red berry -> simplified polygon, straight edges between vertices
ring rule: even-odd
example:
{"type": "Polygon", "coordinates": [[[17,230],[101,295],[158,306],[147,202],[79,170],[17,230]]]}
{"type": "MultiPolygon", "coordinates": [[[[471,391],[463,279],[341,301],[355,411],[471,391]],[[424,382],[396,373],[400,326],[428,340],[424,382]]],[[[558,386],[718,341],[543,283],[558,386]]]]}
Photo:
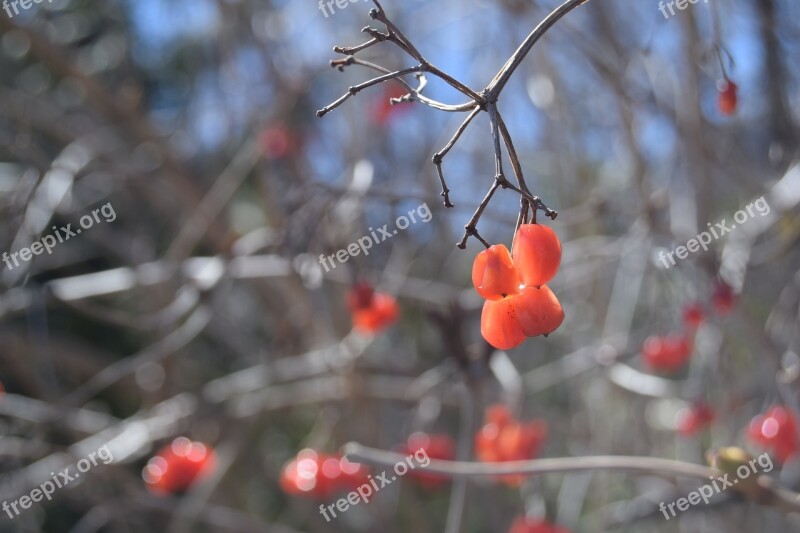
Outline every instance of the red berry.
{"type": "Polygon", "coordinates": [[[706,404],[701,402],[694,405],[689,408],[682,409],[678,414],[676,418],[676,430],[681,434],[685,436],[690,436],[697,433],[709,425],[715,419],[715,414],[711,407],[706,404]]]}
{"type": "Polygon", "coordinates": [[[395,298],[385,293],[375,292],[371,286],[362,282],[356,284],[347,296],[347,305],[351,312],[353,326],[358,330],[369,333],[378,333],[398,320],[399,309],[395,298]]]}
{"type": "Polygon", "coordinates": [[[735,296],[732,288],[727,284],[723,282],[720,282],[715,285],[711,300],[711,307],[719,315],[724,316],[731,313],[735,304],[735,296]]]}
{"type": "Polygon", "coordinates": [[[485,424],[496,424],[501,426],[511,421],[513,418],[507,406],[503,404],[498,404],[487,407],[485,414],[485,424]]]}
{"type": "Polygon", "coordinates": [[[277,124],[264,130],[261,135],[261,144],[262,150],[265,156],[270,159],[278,159],[290,155],[294,144],[291,133],[287,127],[281,124],[277,124]]]}
{"type": "Polygon", "coordinates": [[[646,339],[643,345],[641,353],[645,363],[649,367],[654,370],[669,373],[673,373],[678,371],[686,364],[690,357],[692,352],[692,344],[689,339],[682,335],[670,335],[672,336],[662,337],[652,336],[646,339]]]}
{"type": "Polygon", "coordinates": [[[521,293],[513,298],[513,302],[522,332],[528,337],[550,334],[560,326],[565,316],[563,309],[559,301],[550,289],[545,284],[540,287],[526,286],[521,293]]]}
{"type": "Polygon", "coordinates": [[[473,263],[472,276],[472,282],[477,292],[484,298],[488,300],[498,300],[520,292],[520,279],[510,253],[505,245],[497,244],[477,254],[473,263]]]}
{"type": "Polygon", "coordinates": [[[525,339],[514,304],[514,297],[510,297],[499,300],[487,300],[484,304],[481,317],[481,334],[488,343],[499,350],[508,350],[520,345],[525,339]]]}
{"type": "Polygon", "coordinates": [[[194,483],[200,480],[212,472],[217,462],[216,455],[211,448],[199,442],[193,442],[184,437],[178,437],[171,444],[164,447],[151,459],[145,467],[142,475],[149,489],[157,494],[170,493],[180,493],[185,491],[194,483]]]}
{"type": "Polygon", "coordinates": [[[696,330],[705,319],[705,314],[701,305],[697,302],[693,302],[685,307],[683,311],[683,322],[686,327],[692,330],[696,330]]]}
{"type": "Polygon", "coordinates": [[[523,224],[518,229],[513,242],[512,251],[513,258],[523,283],[528,286],[533,286],[537,287],[546,283],[554,277],[560,265],[562,250],[561,244],[556,234],[550,227],[539,224],[523,224]]]}
{"type": "MultiPolygon", "coordinates": [[[[483,462],[500,462],[532,459],[540,455],[547,437],[547,424],[542,420],[535,420],[525,423],[521,423],[513,419],[503,406],[493,406],[486,410],[486,422],[477,433],[475,439],[476,457],[483,462]]],[[[512,486],[519,485],[526,476],[518,475],[505,475],[498,478],[503,482],[512,486]]]]}
{"type": "Polygon", "coordinates": [[[296,457],[286,463],[281,471],[280,486],[287,494],[325,499],[335,492],[352,490],[364,483],[367,478],[367,469],[363,465],[350,462],[343,458],[336,456],[318,453],[311,449],[304,449],[298,453],[296,457]]]}
{"type": "Polygon", "coordinates": [[[726,79],[718,81],[718,105],[721,112],[725,115],[731,115],[736,112],[737,104],[737,85],[733,82],[726,79]]]}
{"type": "Polygon", "coordinates": [[[754,417],[748,428],[748,437],[756,444],[774,454],[779,463],[784,463],[797,453],[800,448],[800,443],[798,437],[798,421],[794,414],[783,406],[774,406],[764,414],[754,417]]]}
{"type": "Polygon", "coordinates": [[[374,288],[367,282],[360,281],[354,284],[352,288],[347,295],[347,303],[348,309],[352,312],[370,308],[373,302],[374,288]]]}

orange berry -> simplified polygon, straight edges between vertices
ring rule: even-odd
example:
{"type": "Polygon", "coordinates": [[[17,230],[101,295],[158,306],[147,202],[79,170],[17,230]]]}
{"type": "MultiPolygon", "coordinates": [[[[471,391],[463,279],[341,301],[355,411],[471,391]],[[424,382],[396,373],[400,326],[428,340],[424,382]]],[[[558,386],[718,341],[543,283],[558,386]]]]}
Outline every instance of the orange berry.
{"type": "Polygon", "coordinates": [[[508,350],[521,344],[525,339],[514,305],[515,296],[498,300],[487,300],[484,304],[481,317],[481,333],[485,340],[494,347],[501,350],[508,350]]]}
{"type": "Polygon", "coordinates": [[[507,247],[502,244],[497,244],[481,252],[476,256],[473,264],[472,277],[473,284],[480,295],[489,300],[497,300],[518,293],[520,289],[520,281],[518,273],[507,247]]]}
{"type": "Polygon", "coordinates": [[[394,297],[385,293],[375,292],[368,307],[355,310],[352,314],[352,320],[354,327],[362,331],[373,333],[378,333],[396,321],[399,314],[398,305],[394,297]]]}
{"type": "Polygon", "coordinates": [[[523,224],[518,229],[512,247],[512,255],[523,283],[529,286],[540,286],[547,282],[554,277],[560,265],[562,250],[561,244],[556,234],[550,227],[539,224],[523,224]]]}
{"type": "Polygon", "coordinates": [[[513,298],[513,303],[522,332],[528,337],[549,334],[556,330],[564,320],[565,315],[562,307],[556,296],[545,284],[540,287],[526,286],[521,293],[513,298]]]}
{"type": "Polygon", "coordinates": [[[718,96],[718,105],[721,112],[725,115],[731,115],[736,112],[737,104],[737,85],[733,82],[729,80],[721,80],[718,84],[719,93],[718,96]]]}

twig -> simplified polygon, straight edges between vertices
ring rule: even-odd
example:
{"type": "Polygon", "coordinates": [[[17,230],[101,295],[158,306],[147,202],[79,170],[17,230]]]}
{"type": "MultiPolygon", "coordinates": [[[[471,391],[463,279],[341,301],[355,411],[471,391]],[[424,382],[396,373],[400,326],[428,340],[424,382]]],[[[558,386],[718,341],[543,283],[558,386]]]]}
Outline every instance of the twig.
{"type": "Polygon", "coordinates": [[[493,184],[465,227],[464,238],[456,245],[463,250],[469,237],[474,236],[489,248],[488,243],[477,233],[477,224],[497,188],[511,189],[521,196],[517,226],[527,222],[529,209],[533,207],[533,219],[535,223],[537,210],[541,210],[552,219],[556,218],[557,212],[550,209],[536,196],[531,193],[524,179],[521,165],[507,128],[497,110],[497,100],[507,81],[539,38],[563,16],[588,0],[568,0],[548,15],[526,38],[483,91],[478,92],[434,66],[423,56],[410,40],[389,18],[378,0],[372,0],[376,7],[370,10],[370,17],[385,25],[386,34],[370,26],[362,29],[373,38],[361,44],[351,47],[334,47],[335,52],[345,54],[348,58],[332,61],[331,65],[342,70],[348,65],[359,64],[383,72],[384,75],[354,87],[333,103],[317,112],[319,118],[339,106],[351,96],[366,87],[395,78],[409,89],[409,93],[400,98],[390,99],[392,103],[416,100],[432,107],[449,111],[469,111],[470,113],[444,148],[432,157],[441,186],[444,207],[453,207],[442,168],[442,161],[480,111],[487,111],[489,115],[495,155],[495,175],[493,184]],[[416,91],[399,77],[410,72],[431,73],[471,99],[469,103],[452,106],[433,101],[421,95],[424,81],[416,91]],[[419,63],[417,67],[394,72],[377,65],[353,58],[356,53],[384,41],[391,41],[419,63]],[[512,185],[503,174],[502,166],[501,137],[509,155],[518,186],[512,185]]]}
{"type": "Polygon", "coordinates": [[[419,65],[386,74],[372,79],[357,85],[349,87],[348,92],[334,102],[316,112],[317,116],[321,117],[342,104],[350,97],[353,96],[362,90],[388,80],[397,78],[404,75],[416,72],[420,72],[423,66],[419,65]]]}
{"type": "Polygon", "coordinates": [[[475,116],[481,111],[481,107],[476,107],[466,118],[456,131],[454,135],[446,145],[438,152],[434,154],[432,161],[436,167],[442,189],[441,197],[443,197],[445,207],[450,208],[454,207],[449,198],[449,189],[446,184],[442,169],[442,163],[443,159],[452,148],[475,116]]]}
{"type": "Polygon", "coordinates": [[[496,101],[508,80],[527,55],[530,50],[537,41],[559,20],[571,11],[590,0],[567,0],[547,16],[527,37],[506,63],[495,76],[486,89],[485,93],[488,101],[496,101]]]}

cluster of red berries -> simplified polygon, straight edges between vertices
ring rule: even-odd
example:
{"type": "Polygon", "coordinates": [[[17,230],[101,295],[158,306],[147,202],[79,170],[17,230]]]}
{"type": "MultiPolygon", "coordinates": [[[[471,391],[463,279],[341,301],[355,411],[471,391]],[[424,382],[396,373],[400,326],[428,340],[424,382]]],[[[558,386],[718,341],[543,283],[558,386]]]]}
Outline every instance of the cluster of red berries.
{"type": "Polygon", "coordinates": [[[194,483],[209,475],[214,469],[217,463],[217,456],[211,447],[199,442],[192,441],[184,437],[178,437],[170,444],[164,447],[153,457],[149,460],[143,471],[142,476],[148,487],[152,492],[160,494],[185,492],[194,483]]]}
{"type": "MultiPolygon", "coordinates": [[[[644,342],[641,353],[645,365],[652,370],[667,373],[674,373],[680,371],[690,359],[694,345],[694,334],[706,317],[706,312],[700,303],[694,302],[684,308],[682,319],[684,327],[683,331],[664,336],[650,336],[644,342]]],[[[715,287],[711,299],[710,306],[713,312],[720,316],[724,316],[730,313],[734,305],[734,295],[731,287],[723,283],[718,283],[715,287]]]]}
{"type": "Polygon", "coordinates": [[[790,410],[782,406],[772,406],[767,412],[752,419],[747,431],[748,438],[758,446],[767,450],[773,454],[779,463],[785,463],[800,451],[800,437],[798,433],[798,420],[790,410]]]}
{"type": "MultiPolygon", "coordinates": [[[[455,444],[453,440],[450,436],[443,434],[428,434],[421,432],[416,432],[409,436],[405,443],[401,448],[403,453],[411,455],[423,450],[428,458],[436,460],[453,460],[455,457],[455,444]]],[[[450,480],[446,476],[442,476],[434,473],[429,473],[422,471],[412,470],[407,474],[425,489],[436,489],[446,484],[450,480]]]]}
{"type": "Polygon", "coordinates": [[[738,88],[736,84],[727,78],[724,78],[717,83],[718,93],[718,107],[723,114],[728,116],[733,115],[736,111],[738,98],[737,95],[738,88]]]}
{"type": "Polygon", "coordinates": [[[358,330],[367,333],[378,333],[397,321],[399,314],[399,309],[396,299],[389,294],[378,292],[367,282],[357,282],[349,292],[347,298],[347,305],[351,314],[353,326],[358,330]]]}
{"type": "Polygon", "coordinates": [[[495,348],[505,350],[518,346],[528,337],[548,334],[556,330],[564,320],[564,312],[560,303],[553,293],[545,284],[555,276],[561,261],[561,243],[552,228],[538,224],[523,224],[518,228],[510,253],[505,245],[497,244],[479,253],[474,260],[472,272],[472,281],[478,293],[485,299],[481,319],[481,332],[485,340],[495,348]]]}
{"type": "Polygon", "coordinates": [[[570,533],[570,531],[566,528],[552,524],[542,519],[538,518],[518,517],[512,524],[508,533],[570,533]]]}
{"type": "Polygon", "coordinates": [[[363,465],[351,462],[340,456],[319,453],[311,449],[304,449],[299,452],[296,457],[286,463],[282,470],[280,478],[280,485],[286,494],[307,496],[315,498],[324,499],[337,492],[351,491],[367,481],[368,469],[363,465]]]}
{"type": "MultiPolygon", "coordinates": [[[[485,414],[485,423],[478,432],[475,439],[476,454],[479,460],[485,462],[498,462],[528,460],[539,456],[544,446],[547,436],[547,425],[545,421],[536,419],[526,423],[521,423],[515,420],[505,405],[496,405],[488,408],[485,414]]],[[[521,475],[504,475],[499,479],[508,485],[517,486],[521,484],[525,476],[521,475]]]]}

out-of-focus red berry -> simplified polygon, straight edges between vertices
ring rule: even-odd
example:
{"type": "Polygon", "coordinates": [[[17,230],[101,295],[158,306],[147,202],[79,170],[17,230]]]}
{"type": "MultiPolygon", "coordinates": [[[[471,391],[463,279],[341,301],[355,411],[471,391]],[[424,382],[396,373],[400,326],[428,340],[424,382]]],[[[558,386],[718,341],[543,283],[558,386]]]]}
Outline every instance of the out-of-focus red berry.
{"type": "Polygon", "coordinates": [[[384,90],[373,106],[372,117],[375,122],[380,125],[384,125],[393,117],[409,108],[411,104],[407,103],[392,104],[390,101],[391,98],[400,98],[406,95],[408,92],[407,88],[397,83],[389,83],[384,86],[384,90]]]}
{"type": "MultiPolygon", "coordinates": [[[[483,462],[498,462],[524,460],[535,458],[541,454],[547,437],[547,424],[542,420],[535,420],[525,423],[518,422],[511,417],[507,410],[500,406],[494,406],[487,410],[485,417],[485,423],[476,434],[475,441],[476,457],[483,462]]],[[[500,480],[509,485],[514,486],[521,484],[525,477],[521,475],[500,475],[500,480]]]]}
{"type": "Polygon", "coordinates": [[[283,467],[280,478],[280,486],[288,495],[303,496],[324,499],[337,492],[353,490],[366,481],[368,472],[365,466],[334,455],[322,454],[310,449],[304,449],[299,452],[296,457],[287,462],[283,467]]]}
{"type": "Polygon", "coordinates": [[[666,337],[656,336],[652,336],[646,339],[643,345],[641,353],[646,366],[656,371],[668,373],[673,373],[679,371],[687,362],[690,359],[693,348],[692,343],[688,338],[682,335],[671,335],[666,337]]]}
{"type": "Polygon", "coordinates": [[[797,453],[800,449],[800,443],[798,433],[798,420],[792,412],[783,406],[774,406],[762,415],[758,415],[752,419],[747,432],[749,438],[757,445],[767,450],[775,456],[779,463],[784,463],[797,453]]]}
{"type": "MultiPolygon", "coordinates": [[[[416,432],[408,437],[403,449],[404,453],[409,455],[422,452],[430,459],[449,460],[453,460],[455,456],[455,444],[453,440],[450,436],[442,434],[434,434],[430,435],[422,432],[416,432]]],[[[418,481],[420,485],[426,488],[433,489],[440,487],[448,482],[450,478],[433,473],[427,473],[422,470],[411,470],[408,475],[418,481]]]]}
{"type": "Polygon", "coordinates": [[[291,131],[284,124],[276,124],[265,129],[262,133],[260,138],[261,148],[265,157],[269,159],[277,159],[291,155],[295,144],[291,131]]]}
{"type": "Polygon", "coordinates": [[[691,330],[696,330],[701,325],[705,318],[705,314],[702,305],[696,301],[685,306],[682,317],[684,325],[691,330]]]}
{"type": "Polygon", "coordinates": [[[512,524],[508,533],[570,533],[570,531],[566,528],[552,524],[543,519],[538,518],[518,517],[512,524]]]}
{"type": "Polygon", "coordinates": [[[718,81],[718,105],[721,112],[725,115],[731,115],[735,113],[737,108],[737,92],[738,88],[735,83],[726,79],[718,81]]]}
{"type": "Polygon", "coordinates": [[[485,413],[485,420],[486,424],[496,424],[500,426],[512,421],[513,417],[508,407],[504,404],[497,404],[487,407],[485,413]]]}
{"type": "Polygon", "coordinates": [[[157,494],[170,493],[181,493],[185,491],[193,484],[211,473],[216,466],[217,460],[215,452],[208,446],[199,442],[194,442],[184,437],[178,437],[171,444],[164,447],[152,458],[148,462],[143,471],[143,477],[149,489],[157,494]]]}
{"type": "Polygon", "coordinates": [[[709,425],[715,419],[715,413],[709,405],[701,402],[695,404],[688,408],[682,409],[678,414],[676,418],[676,429],[681,435],[688,436],[694,435],[709,425]]]}
{"type": "Polygon", "coordinates": [[[361,282],[356,284],[347,296],[347,304],[351,314],[353,326],[358,330],[369,333],[378,333],[398,320],[399,309],[395,298],[388,294],[377,292],[368,284],[361,282]]]}
{"type": "Polygon", "coordinates": [[[711,300],[711,306],[714,311],[721,316],[725,316],[731,313],[735,305],[735,295],[732,288],[727,284],[723,282],[720,282],[715,285],[711,300]]]}

